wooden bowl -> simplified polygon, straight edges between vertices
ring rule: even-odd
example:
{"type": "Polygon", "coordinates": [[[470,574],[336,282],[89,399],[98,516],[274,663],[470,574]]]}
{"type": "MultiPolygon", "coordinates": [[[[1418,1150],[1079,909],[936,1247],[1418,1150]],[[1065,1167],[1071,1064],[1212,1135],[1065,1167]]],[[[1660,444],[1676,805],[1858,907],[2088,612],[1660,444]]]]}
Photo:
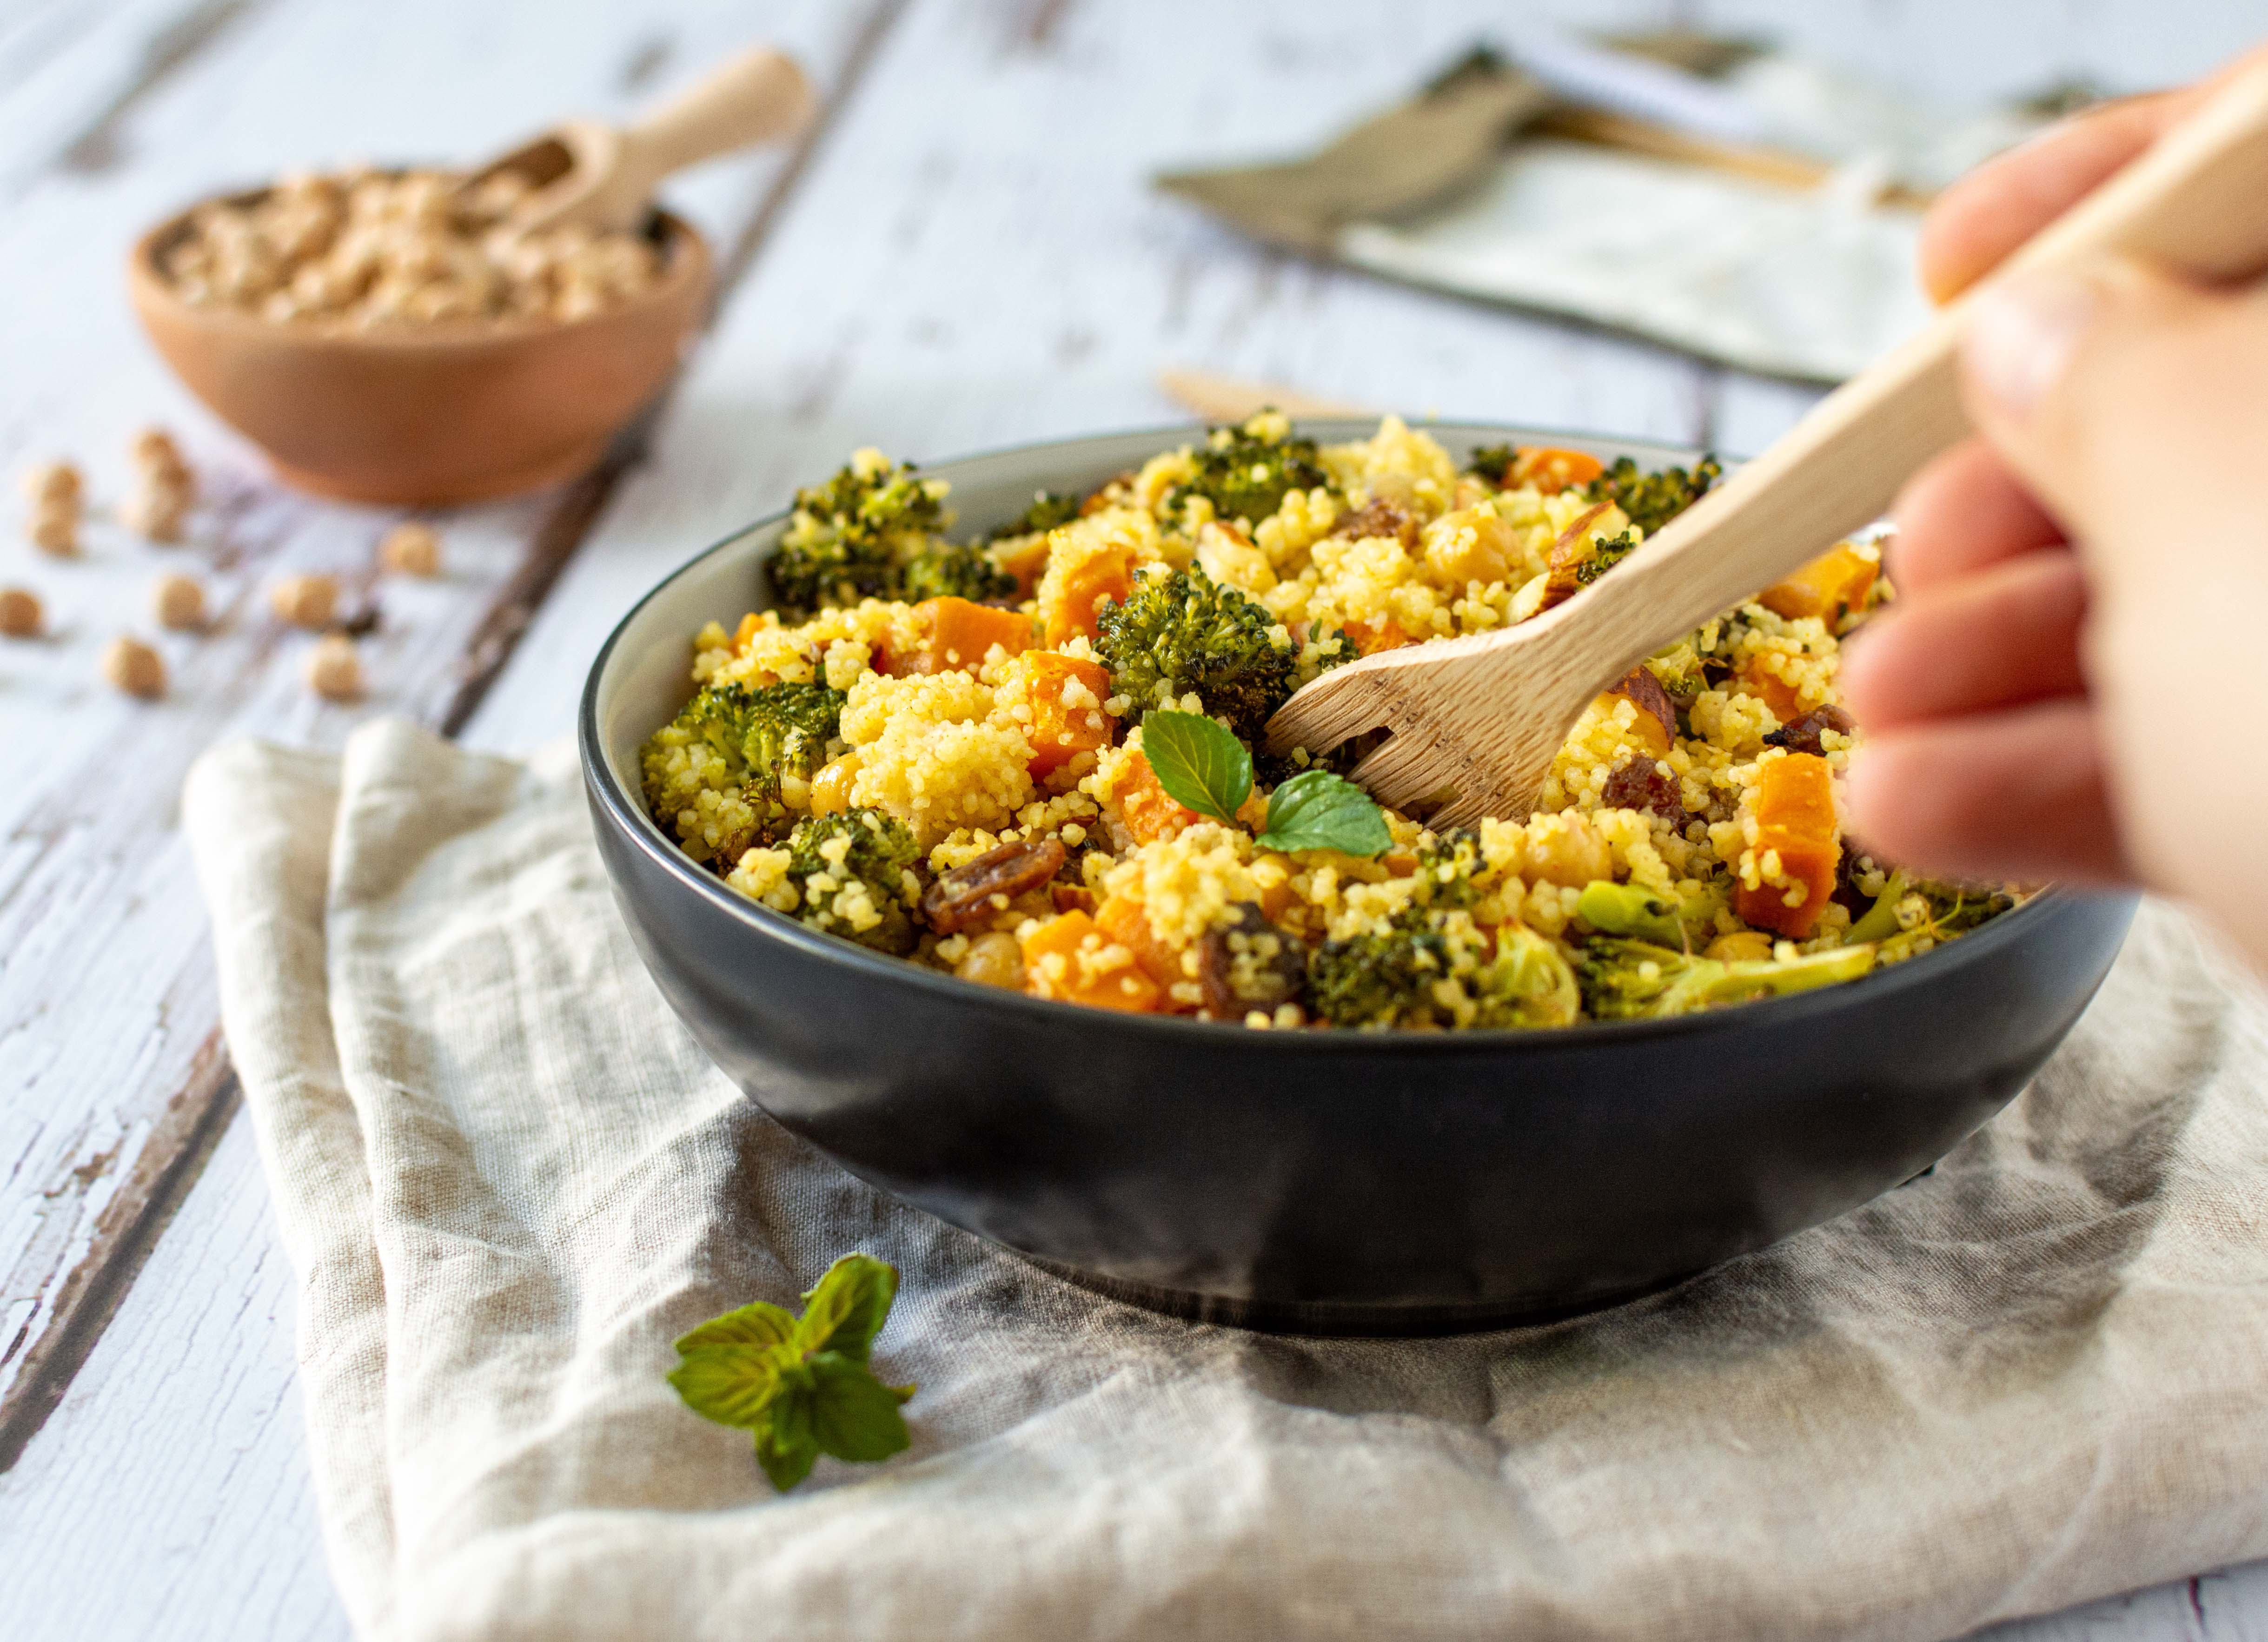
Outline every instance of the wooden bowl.
{"type": "Polygon", "coordinates": [[[367,503],[432,506],[503,497],[570,478],[594,465],[616,431],[664,387],[701,319],[709,290],[712,258],[701,235],[681,217],[657,213],[662,272],[653,287],[615,307],[570,322],[535,319],[455,320],[360,330],[322,322],[269,321],[233,309],[193,306],[164,276],[159,258],[188,227],[187,211],[155,227],[134,246],[128,273],[134,307],[160,354],[204,404],[267,452],[284,482],[320,496],[367,503]]]}

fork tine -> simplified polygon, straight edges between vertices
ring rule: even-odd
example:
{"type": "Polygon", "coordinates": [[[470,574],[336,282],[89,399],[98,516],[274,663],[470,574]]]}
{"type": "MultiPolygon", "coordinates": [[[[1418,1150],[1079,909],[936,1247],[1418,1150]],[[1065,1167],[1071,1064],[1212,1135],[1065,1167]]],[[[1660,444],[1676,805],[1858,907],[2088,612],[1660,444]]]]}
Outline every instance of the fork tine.
{"type": "Polygon", "coordinates": [[[1300,746],[1313,753],[1325,752],[1356,734],[1381,726],[1387,719],[1387,697],[1373,673],[1348,672],[1327,674],[1303,688],[1271,718],[1265,728],[1266,749],[1281,757],[1300,746]]]}
{"type": "Polygon", "coordinates": [[[1457,789],[1465,772],[1457,755],[1432,738],[1417,733],[1395,733],[1357,765],[1350,778],[1383,803],[1405,814],[1415,814],[1447,791],[1457,789]]]}

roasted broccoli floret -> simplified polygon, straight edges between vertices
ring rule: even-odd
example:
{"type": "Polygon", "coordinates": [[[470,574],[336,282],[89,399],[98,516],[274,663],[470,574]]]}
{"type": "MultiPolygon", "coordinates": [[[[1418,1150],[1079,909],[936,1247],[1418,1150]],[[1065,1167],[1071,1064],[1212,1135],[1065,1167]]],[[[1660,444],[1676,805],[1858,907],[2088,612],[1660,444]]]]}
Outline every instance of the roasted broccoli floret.
{"type": "Polygon", "coordinates": [[[988,539],[995,541],[1050,531],[1079,517],[1081,504],[1078,497],[1063,496],[1042,490],[1036,493],[1032,505],[1016,519],[993,530],[988,539]]]}
{"type": "MultiPolygon", "coordinates": [[[[2005,889],[1984,888],[1917,880],[1902,869],[1894,870],[1870,908],[1855,920],[1845,936],[1845,945],[1893,941],[1907,937],[1941,940],[1966,932],[2015,906],[2015,897],[2005,889]]],[[[1893,955],[1904,955],[1902,948],[1893,948],[1893,955]]]]}
{"type": "Polygon", "coordinates": [[[1165,511],[1175,511],[1182,499],[1192,495],[1206,497],[1218,518],[1253,523],[1273,515],[1288,492],[1330,486],[1329,476],[1318,460],[1318,445],[1310,438],[1268,439],[1237,426],[1211,429],[1207,443],[1195,451],[1196,476],[1169,492],[1164,501],[1165,511]]]}
{"type": "Polygon", "coordinates": [[[1012,596],[1019,586],[1014,578],[1002,571],[984,547],[976,544],[941,543],[917,553],[903,564],[895,595],[911,603],[948,595],[978,602],[1012,596]]]}
{"type": "Polygon", "coordinates": [[[802,820],[790,836],[788,876],[798,886],[800,919],[808,925],[896,956],[911,952],[918,939],[910,911],[919,900],[921,887],[913,869],[924,854],[909,831],[897,819],[873,808],[857,808],[802,820]]]}
{"type": "Polygon", "coordinates": [[[1432,1018],[1432,988],[1451,973],[1448,940],[1422,920],[1408,920],[1386,931],[1325,941],[1312,951],[1308,961],[1308,1008],[1312,1014],[1337,1027],[1381,1028],[1425,1021],[1432,1018]]]}
{"type": "Polygon", "coordinates": [[[1482,477],[1492,485],[1502,487],[1518,454],[1517,448],[1510,444],[1476,447],[1471,453],[1463,471],[1482,477]]]}
{"type": "Polygon", "coordinates": [[[1476,831],[1462,827],[1427,836],[1417,849],[1418,873],[1426,886],[1426,905],[1444,909],[1470,909],[1484,893],[1474,879],[1486,870],[1476,831]]]}
{"type": "Polygon", "coordinates": [[[1506,924],[1498,932],[1498,954],[1467,985],[1478,1007],[1470,1025],[1479,1027],[1508,1028],[1557,1027],[1572,1024],[1578,1017],[1582,998],[1574,970],[1557,944],[1521,924],[1506,924]]]}
{"type": "Polygon", "coordinates": [[[699,691],[672,723],[650,738],[642,754],[642,778],[650,808],[664,826],[674,826],[696,858],[728,865],[753,843],[773,836],[791,820],[781,799],[785,777],[808,777],[825,760],[829,741],[836,735],[845,695],[818,682],[786,682],[753,690],[739,684],[711,685],[699,691]]]}
{"type": "Polygon", "coordinates": [[[1626,558],[1640,544],[1632,531],[1625,530],[1616,537],[1594,543],[1590,556],[1575,566],[1574,576],[1578,585],[1587,586],[1626,558]]]}
{"type": "Polygon", "coordinates": [[[1171,705],[1189,691],[1198,694],[1206,712],[1226,720],[1239,736],[1250,740],[1292,692],[1298,652],[1285,629],[1263,607],[1195,567],[1142,580],[1123,604],[1108,603],[1101,610],[1096,652],[1112,672],[1114,690],[1142,707],[1171,705]]]}
{"type": "Polygon", "coordinates": [[[1649,537],[1705,494],[1722,475],[1721,464],[1712,456],[1705,456],[1690,470],[1673,466],[1654,473],[1642,473],[1630,457],[1621,457],[1586,487],[1594,502],[1613,502],[1649,537]]]}
{"type": "Polygon", "coordinates": [[[1617,884],[1609,880],[1594,880],[1583,889],[1577,903],[1577,914],[1602,935],[1631,937],[1681,951],[1704,946],[1723,896],[1715,893],[1702,893],[1687,902],[1663,895],[1635,884],[1617,884]]]}
{"type": "Polygon", "coordinates": [[[1873,968],[1875,951],[1870,946],[1845,946],[1793,958],[1725,961],[1697,956],[1646,941],[1616,937],[1594,937],[1582,943],[1574,968],[1582,998],[1594,1019],[1669,1016],[1857,978],[1873,968]]]}
{"type": "Polygon", "coordinates": [[[767,569],[777,602],[785,615],[800,621],[821,605],[899,594],[905,562],[937,544],[933,537],[949,522],[942,506],[943,485],[919,478],[910,464],[892,465],[876,453],[863,453],[824,485],[798,491],[795,513],[767,569]]]}

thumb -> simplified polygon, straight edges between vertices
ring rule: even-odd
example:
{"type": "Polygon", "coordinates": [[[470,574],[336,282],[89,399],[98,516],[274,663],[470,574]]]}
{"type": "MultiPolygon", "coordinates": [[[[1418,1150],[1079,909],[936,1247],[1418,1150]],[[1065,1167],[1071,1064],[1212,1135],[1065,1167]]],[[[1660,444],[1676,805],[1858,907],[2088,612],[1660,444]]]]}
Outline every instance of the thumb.
{"type": "Polygon", "coordinates": [[[2246,504],[2247,475],[2268,444],[2268,301],[2255,292],[2212,291],[2132,262],[2105,260],[2074,269],[2021,273],[1980,289],[1971,302],[1962,357],[1963,398],[1972,420],[2085,555],[2092,578],[2112,587],[2160,568],[2167,541],[2236,538],[2259,555],[2257,503],[2246,504]]]}

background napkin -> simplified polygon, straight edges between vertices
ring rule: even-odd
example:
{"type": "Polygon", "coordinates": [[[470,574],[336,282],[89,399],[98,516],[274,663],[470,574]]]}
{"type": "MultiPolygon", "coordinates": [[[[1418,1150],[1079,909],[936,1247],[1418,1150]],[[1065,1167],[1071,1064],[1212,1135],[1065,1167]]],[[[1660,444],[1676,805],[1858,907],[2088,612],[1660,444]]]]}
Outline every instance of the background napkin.
{"type": "Polygon", "coordinates": [[[242,742],[206,755],[188,784],[186,819],[215,915],[226,1024],[301,1289],[300,1349],[318,1493],[335,1578],[366,1638],[1931,1638],[2268,1551],[2268,1013],[2180,919],[2148,908],[2097,1004],[2028,1093],[1927,1177],[1839,1220],[1641,1303],[1546,1328],[1421,1342],[1300,1342],[1167,1320],[1098,1299],[874,1193],[755,1114],[702,1057],[640,969],[609,898],[564,750],[525,766],[464,753],[404,724],[362,729],[340,760],[242,742]],[[786,1302],[852,1248],[895,1262],[904,1285],[875,1358],[885,1381],[916,1381],[913,1451],[878,1468],[821,1467],[797,1493],[774,1497],[740,1435],[686,1412],[664,1381],[679,1331],[750,1298],[786,1302]]]}
{"type": "Polygon", "coordinates": [[[1313,154],[1279,163],[1167,173],[1158,183],[1257,239],[1413,283],[1626,329],[1750,371],[1827,381],[1848,377],[1928,318],[1913,272],[1922,202],[1962,172],[2037,128],[2044,106],[1961,114],[1925,107],[1815,63],[1740,42],[1675,33],[1597,44],[1530,27],[1504,54],[1479,49],[1401,105],[1359,124],[1313,154]]]}

